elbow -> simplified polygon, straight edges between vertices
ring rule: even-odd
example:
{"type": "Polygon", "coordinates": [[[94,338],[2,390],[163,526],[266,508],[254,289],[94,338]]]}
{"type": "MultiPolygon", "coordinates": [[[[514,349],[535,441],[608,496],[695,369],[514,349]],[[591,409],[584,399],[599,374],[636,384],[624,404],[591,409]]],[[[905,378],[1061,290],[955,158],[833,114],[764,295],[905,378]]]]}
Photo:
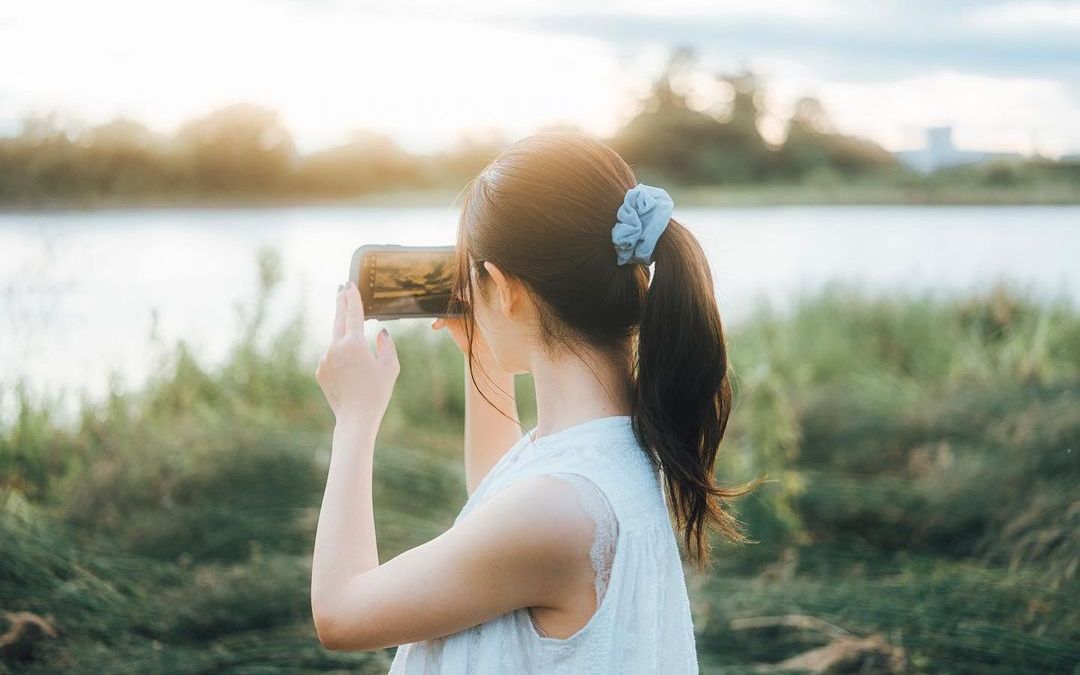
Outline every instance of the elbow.
{"type": "Polygon", "coordinates": [[[382,645],[375,644],[365,627],[364,622],[354,617],[347,618],[340,612],[329,607],[317,605],[313,602],[312,611],[313,621],[317,637],[320,643],[325,649],[333,651],[364,651],[378,649],[382,645]]]}
{"type": "Polygon", "coordinates": [[[317,637],[320,643],[325,649],[333,651],[348,651],[356,648],[349,638],[350,634],[354,636],[356,632],[347,630],[345,623],[333,609],[324,603],[312,602],[312,617],[317,637]]]}
{"type": "Polygon", "coordinates": [[[328,650],[335,651],[345,651],[347,647],[342,639],[337,626],[323,615],[317,612],[313,612],[313,616],[316,635],[322,647],[328,650]]]}
{"type": "Polygon", "coordinates": [[[346,652],[357,651],[355,647],[350,646],[348,642],[323,630],[316,628],[317,634],[320,643],[324,650],[339,652],[346,652]]]}

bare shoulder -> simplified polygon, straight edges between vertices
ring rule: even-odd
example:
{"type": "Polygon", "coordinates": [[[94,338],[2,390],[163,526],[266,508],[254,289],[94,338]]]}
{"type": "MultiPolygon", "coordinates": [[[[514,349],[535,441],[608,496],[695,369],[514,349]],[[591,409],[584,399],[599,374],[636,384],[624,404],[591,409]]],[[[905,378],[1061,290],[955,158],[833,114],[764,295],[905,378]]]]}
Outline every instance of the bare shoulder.
{"type": "Polygon", "coordinates": [[[556,475],[539,474],[522,478],[503,488],[478,506],[457,525],[485,531],[485,539],[504,542],[499,547],[510,545],[541,568],[547,567],[558,573],[565,572],[566,566],[588,559],[595,532],[595,522],[592,516],[582,508],[577,486],[556,475]]]}

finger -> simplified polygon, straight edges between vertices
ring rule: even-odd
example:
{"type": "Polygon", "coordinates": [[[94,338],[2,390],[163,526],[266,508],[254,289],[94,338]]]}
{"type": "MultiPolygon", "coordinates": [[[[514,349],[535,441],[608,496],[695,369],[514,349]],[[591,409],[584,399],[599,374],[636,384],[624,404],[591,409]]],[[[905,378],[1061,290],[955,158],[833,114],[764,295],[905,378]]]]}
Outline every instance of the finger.
{"type": "Polygon", "coordinates": [[[364,336],[363,330],[365,317],[361,298],[355,283],[349,281],[345,291],[346,298],[347,302],[346,325],[345,333],[363,338],[364,336]]]}
{"type": "Polygon", "coordinates": [[[382,362],[388,365],[397,363],[398,359],[396,350],[396,346],[388,331],[384,326],[377,335],[376,342],[377,358],[382,362]]]}
{"type": "Polygon", "coordinates": [[[339,285],[336,300],[336,311],[332,337],[336,340],[342,338],[345,332],[345,324],[347,309],[347,299],[344,290],[344,285],[339,285]]]}
{"type": "Polygon", "coordinates": [[[432,323],[431,327],[436,330],[441,329],[445,326],[445,320],[442,318],[438,318],[432,323]]]}

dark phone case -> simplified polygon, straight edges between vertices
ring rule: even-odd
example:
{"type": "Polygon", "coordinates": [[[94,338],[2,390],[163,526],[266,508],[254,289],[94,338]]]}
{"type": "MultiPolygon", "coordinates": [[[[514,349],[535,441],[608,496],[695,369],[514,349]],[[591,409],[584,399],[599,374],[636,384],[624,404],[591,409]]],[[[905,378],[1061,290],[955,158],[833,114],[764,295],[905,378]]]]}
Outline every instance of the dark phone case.
{"type": "Polygon", "coordinates": [[[366,318],[370,318],[382,320],[391,320],[401,318],[434,318],[438,316],[454,316],[450,314],[411,313],[382,313],[368,311],[368,307],[374,306],[369,285],[369,280],[360,271],[364,269],[363,258],[367,253],[382,252],[451,252],[455,251],[455,246],[409,246],[388,244],[384,245],[376,245],[371,244],[359,246],[354,252],[350,265],[349,279],[356,283],[364,303],[366,318]]]}

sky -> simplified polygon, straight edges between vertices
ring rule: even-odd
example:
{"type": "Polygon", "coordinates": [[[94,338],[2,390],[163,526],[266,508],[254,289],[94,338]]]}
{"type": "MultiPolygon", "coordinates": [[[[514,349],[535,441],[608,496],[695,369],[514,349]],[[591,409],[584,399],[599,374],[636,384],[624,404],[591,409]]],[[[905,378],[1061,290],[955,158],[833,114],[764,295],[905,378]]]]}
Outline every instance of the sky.
{"type": "Polygon", "coordinates": [[[797,98],[818,96],[838,131],[868,137],[894,151],[921,147],[925,127],[951,124],[957,146],[968,149],[1059,155],[1080,152],[1080,1],[1022,0],[752,0],[668,0],[664,3],[633,0],[463,0],[382,2],[319,0],[94,0],[4,0],[0,16],[0,133],[14,134],[26,115],[56,112],[65,120],[94,124],[127,115],[167,134],[184,121],[238,101],[275,108],[304,152],[342,142],[357,128],[389,134],[410,151],[429,152],[454,145],[463,133],[479,136],[497,133],[510,140],[551,124],[573,124],[605,137],[629,119],[675,47],[693,47],[706,74],[749,67],[764,79],[769,112],[761,128],[769,140],[782,140],[783,122],[797,98]]]}

